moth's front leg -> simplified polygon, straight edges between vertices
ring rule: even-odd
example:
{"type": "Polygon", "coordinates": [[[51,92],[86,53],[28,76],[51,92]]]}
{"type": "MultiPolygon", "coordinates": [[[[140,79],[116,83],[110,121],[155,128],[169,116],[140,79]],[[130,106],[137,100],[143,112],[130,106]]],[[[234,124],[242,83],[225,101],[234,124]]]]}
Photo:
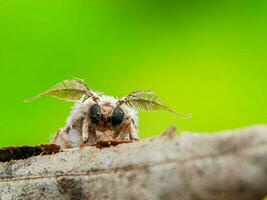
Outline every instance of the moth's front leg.
{"type": "Polygon", "coordinates": [[[138,130],[137,126],[135,125],[133,120],[131,120],[130,125],[130,132],[131,140],[135,141],[139,141],[138,130]]]}
{"type": "Polygon", "coordinates": [[[137,128],[134,123],[131,119],[126,119],[120,126],[116,133],[116,138],[114,138],[120,140],[133,141],[138,141],[138,133],[137,128]]]}
{"type": "Polygon", "coordinates": [[[90,118],[85,118],[83,121],[82,125],[82,129],[81,133],[82,137],[82,142],[81,146],[87,146],[94,145],[98,140],[98,138],[96,134],[96,127],[93,125],[91,123],[89,119],[90,118]]]}
{"type": "Polygon", "coordinates": [[[90,123],[88,118],[86,118],[83,120],[82,131],[82,139],[84,145],[89,139],[89,127],[90,123]]]}
{"type": "Polygon", "coordinates": [[[52,144],[56,144],[60,146],[61,146],[62,150],[63,149],[71,148],[72,146],[68,140],[64,138],[66,138],[66,131],[63,129],[59,129],[55,134],[51,142],[52,144]]]}

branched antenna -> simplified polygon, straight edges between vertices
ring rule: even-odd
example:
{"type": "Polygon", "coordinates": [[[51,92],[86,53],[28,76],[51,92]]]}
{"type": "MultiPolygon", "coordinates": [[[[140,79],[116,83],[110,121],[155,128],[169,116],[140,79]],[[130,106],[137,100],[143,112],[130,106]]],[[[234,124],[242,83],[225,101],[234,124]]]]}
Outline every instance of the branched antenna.
{"type": "Polygon", "coordinates": [[[36,99],[47,96],[51,96],[59,99],[67,101],[76,102],[82,99],[83,101],[89,98],[96,100],[94,101],[99,100],[97,96],[93,91],[89,89],[83,80],[77,79],[73,79],[75,80],[65,80],[57,84],[48,90],[37,95],[29,99],[25,100],[25,102],[30,102],[36,99]]]}
{"type": "Polygon", "coordinates": [[[191,118],[191,114],[186,115],[182,115],[177,113],[169,107],[160,101],[157,95],[151,91],[147,90],[137,90],[124,97],[118,101],[118,105],[122,105],[125,104],[128,106],[135,108],[135,109],[148,111],[155,110],[164,110],[170,112],[174,114],[178,117],[185,118],[191,118]]]}

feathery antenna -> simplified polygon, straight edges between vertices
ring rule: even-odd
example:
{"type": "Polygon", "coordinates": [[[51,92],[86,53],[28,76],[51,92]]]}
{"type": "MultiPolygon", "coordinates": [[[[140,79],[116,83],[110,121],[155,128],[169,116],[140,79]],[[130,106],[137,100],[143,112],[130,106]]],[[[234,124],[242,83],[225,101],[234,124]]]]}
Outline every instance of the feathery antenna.
{"type": "Polygon", "coordinates": [[[137,90],[124,97],[118,101],[118,105],[121,105],[125,104],[128,106],[135,108],[135,109],[148,111],[155,110],[164,110],[172,113],[178,117],[187,119],[190,118],[191,118],[191,114],[183,115],[177,113],[169,107],[165,105],[165,104],[161,102],[156,94],[149,90],[137,90]]]}
{"type": "Polygon", "coordinates": [[[99,99],[98,98],[97,96],[93,91],[89,89],[83,80],[79,79],[75,79],[71,80],[65,80],[55,85],[51,88],[50,89],[39,94],[29,99],[26,99],[25,102],[30,102],[34,100],[38,99],[42,97],[50,96],[63,100],[67,101],[76,102],[82,99],[83,101],[89,98],[93,98],[95,101],[99,99]]]}

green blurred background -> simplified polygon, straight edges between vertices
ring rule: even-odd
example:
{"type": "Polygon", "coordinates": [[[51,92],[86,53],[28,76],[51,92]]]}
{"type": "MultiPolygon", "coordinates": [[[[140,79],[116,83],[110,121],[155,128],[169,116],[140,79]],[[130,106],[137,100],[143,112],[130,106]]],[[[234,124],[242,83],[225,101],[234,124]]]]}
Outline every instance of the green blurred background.
{"type": "Polygon", "coordinates": [[[74,1],[64,0],[0,0],[0,86],[1,91],[0,146],[47,143],[55,131],[63,126],[72,104],[59,101],[52,98],[47,98],[28,104],[23,103],[23,99],[30,97],[62,80],[77,77],[84,79],[93,90],[120,97],[136,89],[150,89],[158,93],[162,100],[180,113],[192,113],[194,117],[190,120],[178,119],[166,112],[140,113],[140,134],[141,138],[157,135],[174,123],[181,130],[208,132],[224,129],[230,129],[255,124],[266,123],[267,77],[267,1],[263,0],[246,1],[226,0],[221,1],[175,0],[171,1],[143,0],[130,1],[126,0],[78,0],[74,1]]]}

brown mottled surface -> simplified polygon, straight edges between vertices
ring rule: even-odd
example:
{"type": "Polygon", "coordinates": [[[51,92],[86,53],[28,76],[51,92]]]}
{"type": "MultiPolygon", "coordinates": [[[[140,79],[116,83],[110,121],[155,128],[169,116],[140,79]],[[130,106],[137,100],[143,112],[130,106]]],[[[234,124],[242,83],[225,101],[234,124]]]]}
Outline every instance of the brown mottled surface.
{"type": "Polygon", "coordinates": [[[0,164],[0,199],[6,200],[15,199],[28,199],[87,200],[109,199],[114,200],[126,199],[149,200],[173,199],[192,200],[261,200],[267,193],[267,126],[255,126],[242,129],[222,132],[213,135],[184,133],[176,137],[173,134],[174,129],[169,129],[162,136],[138,142],[117,145],[106,148],[86,147],[67,150],[53,155],[37,156],[22,160],[14,160],[0,164]]]}

